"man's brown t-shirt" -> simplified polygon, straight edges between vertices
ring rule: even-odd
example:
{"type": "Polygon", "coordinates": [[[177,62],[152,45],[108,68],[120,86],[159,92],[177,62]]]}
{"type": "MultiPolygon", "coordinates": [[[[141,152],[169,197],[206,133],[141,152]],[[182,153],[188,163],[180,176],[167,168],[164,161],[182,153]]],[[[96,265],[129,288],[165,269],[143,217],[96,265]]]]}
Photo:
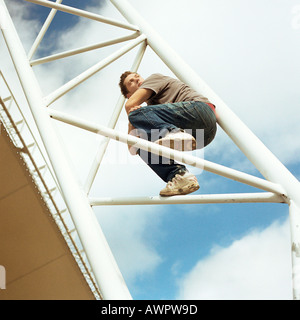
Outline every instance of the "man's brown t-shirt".
{"type": "Polygon", "coordinates": [[[169,103],[173,103],[187,101],[201,101],[206,103],[210,103],[208,99],[197,92],[182,82],[176,79],[156,73],[146,78],[140,88],[149,89],[153,91],[153,94],[147,102],[147,105],[153,105],[169,103]]]}

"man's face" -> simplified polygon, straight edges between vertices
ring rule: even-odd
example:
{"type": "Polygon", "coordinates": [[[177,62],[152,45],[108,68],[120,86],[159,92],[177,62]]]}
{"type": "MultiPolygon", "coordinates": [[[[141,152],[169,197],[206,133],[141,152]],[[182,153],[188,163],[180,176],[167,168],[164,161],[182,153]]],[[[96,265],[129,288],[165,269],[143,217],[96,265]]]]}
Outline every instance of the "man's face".
{"type": "Polygon", "coordinates": [[[138,74],[134,73],[127,76],[124,81],[124,85],[125,85],[128,91],[127,98],[130,98],[133,93],[141,86],[144,81],[144,79],[138,74]]]}

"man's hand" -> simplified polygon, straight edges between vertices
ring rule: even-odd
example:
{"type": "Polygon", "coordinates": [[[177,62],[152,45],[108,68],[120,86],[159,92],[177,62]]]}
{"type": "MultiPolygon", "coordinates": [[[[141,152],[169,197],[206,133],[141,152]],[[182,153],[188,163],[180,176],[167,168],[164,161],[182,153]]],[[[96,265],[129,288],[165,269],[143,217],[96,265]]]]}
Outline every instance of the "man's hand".
{"type": "Polygon", "coordinates": [[[139,109],[143,107],[140,105],[139,106],[135,106],[131,108],[128,110],[128,114],[131,112],[139,109]]]}

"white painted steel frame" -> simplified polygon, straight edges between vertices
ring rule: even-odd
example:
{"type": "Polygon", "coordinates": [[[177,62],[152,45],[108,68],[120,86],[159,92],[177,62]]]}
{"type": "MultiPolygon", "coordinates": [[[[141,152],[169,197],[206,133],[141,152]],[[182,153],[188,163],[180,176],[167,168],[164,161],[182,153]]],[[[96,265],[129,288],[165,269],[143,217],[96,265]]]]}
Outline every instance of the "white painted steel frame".
{"type": "MultiPolygon", "coordinates": [[[[31,2],[53,8],[38,38],[29,55],[31,59],[53,16],[56,9],[130,30],[142,32],[133,41],[66,84],[44,99],[29,64],[11,21],[9,19],[8,28],[3,32],[5,38],[25,93],[57,176],[67,203],[76,218],[76,226],[86,248],[87,255],[93,268],[98,284],[106,298],[126,297],[131,298],[127,288],[122,279],[117,279],[119,272],[100,228],[91,210],[90,205],[119,204],[131,204],[196,203],[258,202],[285,202],[290,205],[293,263],[293,275],[294,299],[300,299],[300,238],[299,234],[300,218],[300,183],[262,143],[188,65],[183,61],[141,17],[131,5],[125,0],[110,0],[129,23],[124,23],[81,10],[60,4],[60,0],[55,3],[50,1],[40,0],[26,0],[31,2]],[[147,43],[178,78],[206,96],[217,106],[219,124],[267,180],[262,179],[160,146],[113,130],[119,116],[124,100],[121,96],[108,128],[93,124],[53,110],[48,110],[51,117],[125,143],[134,144],[142,149],[150,148],[153,153],[160,154],[181,161],[247,184],[269,191],[264,193],[190,196],[162,199],[158,197],[117,199],[104,198],[88,199],[73,177],[64,158],[62,150],[57,151],[58,140],[49,121],[49,117],[44,108],[113,61],[141,43],[143,44],[132,70],[136,70],[141,60],[146,47],[145,38],[147,43]],[[96,253],[94,240],[103,249],[106,267],[100,266],[98,254],[94,259],[91,254],[96,253]],[[21,48],[20,52],[13,52],[13,48],[21,48]],[[89,228],[93,222],[98,226],[93,226],[91,233],[89,228]],[[114,267],[110,270],[106,268],[110,265],[114,267]],[[80,213],[80,209],[84,212],[84,216],[80,213]],[[88,230],[89,235],[83,234],[88,230]],[[105,279],[109,275],[110,279],[105,279]]],[[[103,147],[101,147],[91,169],[85,188],[88,194],[106,149],[109,139],[107,138],[103,147]]],[[[71,51],[55,56],[46,57],[43,61],[31,61],[32,65],[94,49],[96,45],[71,51]]]]}
{"type": "Polygon", "coordinates": [[[24,92],[41,137],[62,191],[64,199],[72,217],[95,277],[100,290],[105,299],[132,299],[127,287],[116,263],[87,197],[75,178],[65,157],[63,149],[52,125],[51,120],[46,111],[46,105],[39,84],[31,67],[28,59],[5,4],[4,0],[0,0],[0,4],[5,21],[5,26],[2,30],[3,35],[24,92]]]}

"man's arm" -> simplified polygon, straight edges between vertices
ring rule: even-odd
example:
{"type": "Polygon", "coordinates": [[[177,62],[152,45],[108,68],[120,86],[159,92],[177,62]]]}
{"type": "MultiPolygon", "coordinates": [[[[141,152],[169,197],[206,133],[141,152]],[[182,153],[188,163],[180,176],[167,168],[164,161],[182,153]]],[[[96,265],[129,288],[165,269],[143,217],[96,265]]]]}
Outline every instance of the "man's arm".
{"type": "Polygon", "coordinates": [[[131,111],[133,111],[141,107],[141,104],[149,100],[153,93],[154,92],[150,89],[146,89],[142,88],[140,89],[139,89],[132,94],[128,100],[125,105],[125,109],[128,115],[131,111]]]}

